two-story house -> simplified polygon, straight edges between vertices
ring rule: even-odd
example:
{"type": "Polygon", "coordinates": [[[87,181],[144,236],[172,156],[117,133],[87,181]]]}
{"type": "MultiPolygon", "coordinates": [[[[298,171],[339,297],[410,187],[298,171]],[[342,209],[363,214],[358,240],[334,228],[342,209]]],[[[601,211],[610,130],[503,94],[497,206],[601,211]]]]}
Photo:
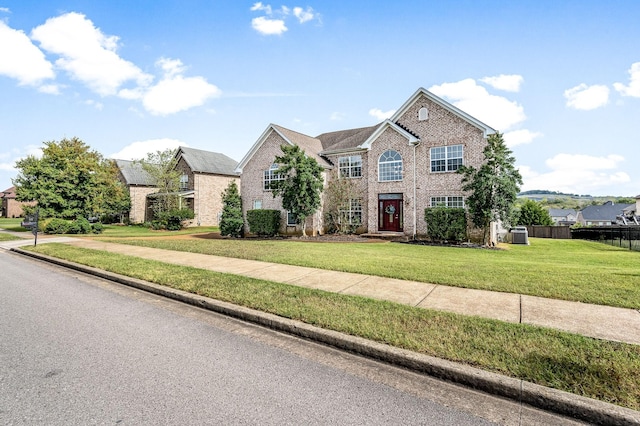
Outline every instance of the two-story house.
{"type": "MultiPolygon", "coordinates": [[[[374,126],[326,133],[312,137],[273,124],[269,125],[239,164],[236,170],[241,173],[241,190],[244,215],[250,209],[265,208],[282,210],[280,200],[273,197],[270,188],[271,181],[280,178],[274,172],[278,167],[274,160],[283,144],[298,145],[309,156],[316,158],[326,171],[326,179],[330,178],[329,170],[336,169],[340,177],[353,180],[359,189],[359,197],[350,201],[347,207],[349,216],[359,221],[366,233],[391,233],[410,236],[427,234],[424,208],[439,205],[454,207],[464,207],[465,195],[461,188],[461,176],[455,172],[463,165],[479,167],[484,160],[483,153],[487,136],[495,132],[492,128],[421,87],[387,120],[374,126]]],[[[309,221],[312,227],[322,228],[322,210],[309,221]]],[[[291,225],[287,211],[282,211],[283,232],[291,225]]]]}

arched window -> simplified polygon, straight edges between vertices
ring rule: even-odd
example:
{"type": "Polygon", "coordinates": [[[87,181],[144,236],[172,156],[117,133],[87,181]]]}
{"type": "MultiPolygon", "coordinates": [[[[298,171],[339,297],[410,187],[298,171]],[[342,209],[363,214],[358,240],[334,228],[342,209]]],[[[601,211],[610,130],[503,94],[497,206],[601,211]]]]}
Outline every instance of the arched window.
{"type": "Polygon", "coordinates": [[[380,157],[378,163],[378,171],[379,181],[402,181],[403,163],[401,155],[396,150],[386,150],[380,157]]]}

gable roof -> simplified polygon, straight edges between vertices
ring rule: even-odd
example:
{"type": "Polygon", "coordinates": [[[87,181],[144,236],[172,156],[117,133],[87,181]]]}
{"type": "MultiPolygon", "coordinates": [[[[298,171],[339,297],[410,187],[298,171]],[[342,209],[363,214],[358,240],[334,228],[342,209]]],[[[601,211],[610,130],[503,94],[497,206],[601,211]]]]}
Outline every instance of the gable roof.
{"type": "Polygon", "coordinates": [[[125,180],[127,185],[146,186],[155,186],[154,179],[143,169],[141,164],[133,161],[116,159],[115,162],[125,180]]]}
{"type": "Polygon", "coordinates": [[[585,207],[581,212],[583,219],[587,221],[608,221],[615,222],[617,216],[621,215],[626,208],[634,204],[616,204],[612,202],[608,202],[602,205],[593,205],[585,207]]]}
{"type": "Polygon", "coordinates": [[[566,217],[569,215],[573,215],[575,216],[577,214],[575,209],[566,209],[550,208],[548,212],[551,217],[566,217]]]}
{"type": "Polygon", "coordinates": [[[238,174],[235,170],[238,163],[234,160],[224,154],[181,146],[176,153],[176,160],[182,157],[193,173],[206,173],[224,175],[237,176],[238,174]]]}
{"type": "Polygon", "coordinates": [[[322,145],[323,151],[339,151],[357,148],[365,142],[375,131],[381,124],[375,124],[377,125],[367,127],[330,132],[322,134],[316,137],[321,141],[322,145]]]}
{"type": "Polygon", "coordinates": [[[5,198],[7,199],[11,198],[15,198],[16,193],[15,195],[16,190],[15,186],[13,186],[1,192],[0,193],[0,198],[5,198]]]}
{"type": "Polygon", "coordinates": [[[327,160],[320,155],[322,148],[322,144],[319,139],[294,131],[272,123],[268,125],[266,129],[254,144],[249,151],[236,167],[236,172],[241,173],[243,169],[253,156],[267,139],[271,132],[276,132],[287,144],[299,146],[306,154],[316,159],[320,165],[326,168],[331,168],[332,166],[327,160]]]}
{"type": "Polygon", "coordinates": [[[421,87],[393,114],[390,120],[395,123],[421,96],[424,96],[435,103],[474,126],[483,131],[485,137],[496,132],[496,130],[470,115],[461,110],[443,99],[421,87]]]}

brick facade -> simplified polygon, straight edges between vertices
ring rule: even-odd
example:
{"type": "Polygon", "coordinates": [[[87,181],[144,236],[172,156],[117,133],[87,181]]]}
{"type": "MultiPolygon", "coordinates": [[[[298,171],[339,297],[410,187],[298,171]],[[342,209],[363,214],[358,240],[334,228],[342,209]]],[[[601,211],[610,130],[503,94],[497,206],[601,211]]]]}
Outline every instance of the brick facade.
{"type": "Polygon", "coordinates": [[[15,200],[15,189],[16,188],[12,187],[0,193],[0,197],[2,202],[1,207],[0,217],[11,218],[19,218],[24,216],[23,210],[23,206],[32,206],[36,204],[35,202],[23,202],[15,200]]]}
{"type": "MultiPolygon", "coordinates": [[[[421,88],[391,119],[386,121],[363,143],[346,148],[341,144],[339,151],[327,146],[321,154],[334,167],[338,167],[340,157],[358,155],[362,156],[362,177],[352,178],[362,194],[362,221],[366,232],[375,233],[380,231],[380,196],[401,199],[401,231],[407,235],[424,235],[427,231],[427,225],[424,219],[424,209],[430,207],[431,197],[465,197],[461,187],[462,176],[453,171],[431,172],[431,148],[458,145],[462,145],[462,160],[464,165],[478,167],[484,162],[483,150],[486,145],[486,135],[494,131],[490,128],[421,88]],[[391,181],[380,181],[378,174],[378,160],[386,150],[393,150],[399,153],[402,159],[402,179],[391,181]],[[425,107],[429,118],[420,120],[419,113],[425,107]]],[[[263,175],[272,163],[275,156],[280,154],[280,145],[288,142],[272,130],[266,137],[261,138],[247,157],[241,162],[243,211],[251,209],[255,199],[262,199],[262,208],[280,209],[280,202],[263,189],[263,175]]],[[[344,134],[351,138],[354,133],[344,134]]]]}

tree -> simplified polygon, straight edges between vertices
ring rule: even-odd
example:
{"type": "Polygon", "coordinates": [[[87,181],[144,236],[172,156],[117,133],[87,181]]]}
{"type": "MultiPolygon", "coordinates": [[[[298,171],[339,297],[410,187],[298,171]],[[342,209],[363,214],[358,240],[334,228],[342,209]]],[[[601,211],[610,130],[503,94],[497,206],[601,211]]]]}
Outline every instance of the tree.
{"type": "Polygon", "coordinates": [[[241,198],[235,180],[230,182],[228,186],[222,194],[223,209],[220,224],[220,231],[222,236],[242,237],[244,224],[242,213],[242,209],[241,198]]]}
{"type": "Polygon", "coordinates": [[[324,205],[323,209],[325,218],[325,222],[330,232],[347,233],[352,233],[361,223],[350,218],[345,212],[352,200],[362,199],[362,192],[358,187],[354,179],[340,177],[338,169],[335,169],[330,172],[331,174],[324,193],[324,205]]]}
{"type": "Polygon", "coordinates": [[[506,146],[501,133],[497,132],[487,137],[487,145],[483,151],[484,157],[484,163],[477,169],[471,166],[463,166],[456,171],[463,175],[462,182],[462,189],[470,193],[466,202],[473,224],[483,230],[483,244],[487,243],[487,235],[491,222],[499,220],[507,223],[518,193],[519,187],[522,183],[522,177],[514,166],[515,160],[511,152],[506,146]]]}
{"type": "Polygon", "coordinates": [[[153,153],[148,153],[145,159],[136,161],[151,178],[158,190],[153,199],[152,208],[155,216],[163,215],[173,210],[178,209],[180,205],[178,192],[180,187],[180,171],[176,169],[177,161],[175,156],[176,150],[172,149],[167,149],[163,151],[157,151],[153,153]]]}
{"type": "Polygon", "coordinates": [[[296,145],[281,145],[283,155],[275,157],[275,163],[280,166],[275,172],[284,178],[273,183],[273,197],[281,196],[283,207],[295,216],[297,223],[302,224],[302,235],[306,237],[306,218],[316,212],[322,202],[320,197],[323,187],[322,168],[314,158],[309,157],[296,145]]]}
{"type": "Polygon", "coordinates": [[[553,225],[553,221],[548,211],[543,208],[541,204],[529,199],[527,199],[520,208],[517,221],[518,225],[528,226],[535,225],[553,225]]]}
{"type": "Polygon", "coordinates": [[[79,139],[75,138],[44,142],[43,154],[41,158],[30,156],[16,162],[16,168],[20,171],[13,182],[16,187],[16,200],[21,201],[37,201],[41,217],[72,219],[108,214],[119,214],[128,209],[130,204],[127,192],[122,183],[117,178],[117,172],[112,161],[107,160],[79,139]]]}

